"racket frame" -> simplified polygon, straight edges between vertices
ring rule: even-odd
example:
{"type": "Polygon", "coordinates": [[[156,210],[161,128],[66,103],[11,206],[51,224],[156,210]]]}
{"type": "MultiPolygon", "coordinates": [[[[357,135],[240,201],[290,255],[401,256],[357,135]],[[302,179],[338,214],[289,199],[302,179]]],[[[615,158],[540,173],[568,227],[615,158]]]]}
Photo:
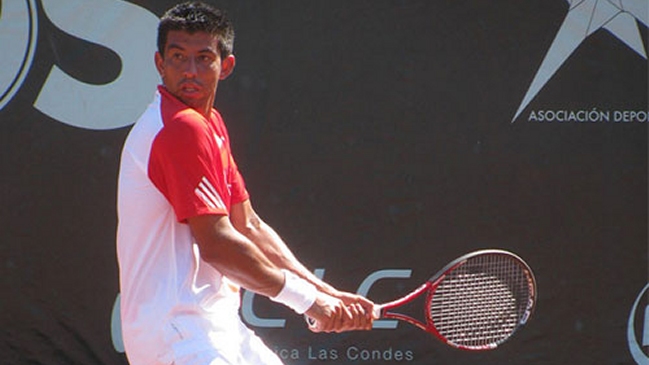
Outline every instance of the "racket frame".
{"type": "Polygon", "coordinates": [[[466,254],[454,260],[441,269],[426,282],[419,287],[403,297],[380,305],[375,306],[375,314],[380,318],[402,320],[434,335],[443,342],[453,347],[465,350],[479,351],[486,350],[490,350],[495,348],[504,341],[483,346],[475,346],[471,347],[453,343],[440,334],[434,324],[429,310],[435,291],[442,280],[451,272],[469,260],[477,256],[490,255],[501,255],[510,256],[522,266],[528,280],[528,289],[530,294],[526,308],[517,326],[507,338],[509,338],[518,328],[526,323],[534,310],[537,295],[536,290],[536,282],[533,274],[527,263],[518,256],[508,251],[497,249],[485,249],[466,254]],[[406,314],[389,311],[392,309],[406,305],[422,295],[425,295],[425,303],[423,307],[425,322],[416,319],[406,314]]]}

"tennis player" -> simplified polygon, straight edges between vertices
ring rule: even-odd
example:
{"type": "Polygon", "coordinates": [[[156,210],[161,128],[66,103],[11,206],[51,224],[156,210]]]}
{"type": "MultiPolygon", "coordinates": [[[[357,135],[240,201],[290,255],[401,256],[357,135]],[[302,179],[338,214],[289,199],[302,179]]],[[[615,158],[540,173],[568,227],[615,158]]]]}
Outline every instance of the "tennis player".
{"type": "Polygon", "coordinates": [[[318,321],[315,331],[332,332],[371,329],[373,303],[358,295],[339,291],[317,278],[299,262],[275,231],[261,220],[252,207],[249,194],[231,152],[229,137],[221,115],[213,107],[218,83],[232,73],[235,66],[233,51],[234,32],[231,23],[221,11],[199,2],[179,4],[167,11],[159,23],[155,64],[162,80],[155,93],[154,100],[132,128],[123,147],[118,185],[118,212],[117,249],[120,273],[122,328],[127,357],[131,365],[281,364],[280,360],[241,320],[238,314],[241,287],[268,297],[318,321]]]}

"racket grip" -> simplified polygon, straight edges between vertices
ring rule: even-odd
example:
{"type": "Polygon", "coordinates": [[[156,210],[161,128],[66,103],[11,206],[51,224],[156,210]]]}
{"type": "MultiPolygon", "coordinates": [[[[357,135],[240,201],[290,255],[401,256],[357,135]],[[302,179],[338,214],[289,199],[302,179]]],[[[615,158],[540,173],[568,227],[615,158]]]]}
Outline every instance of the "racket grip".
{"type": "MultiPolygon", "coordinates": [[[[373,308],[373,318],[376,319],[380,319],[383,313],[383,307],[380,305],[375,305],[373,308]]],[[[307,315],[304,315],[304,318],[309,328],[317,328],[318,324],[316,320],[312,318],[307,315]]]]}
{"type": "Polygon", "coordinates": [[[380,305],[374,305],[373,310],[373,318],[375,319],[379,319],[382,317],[383,313],[383,307],[380,305]]]}

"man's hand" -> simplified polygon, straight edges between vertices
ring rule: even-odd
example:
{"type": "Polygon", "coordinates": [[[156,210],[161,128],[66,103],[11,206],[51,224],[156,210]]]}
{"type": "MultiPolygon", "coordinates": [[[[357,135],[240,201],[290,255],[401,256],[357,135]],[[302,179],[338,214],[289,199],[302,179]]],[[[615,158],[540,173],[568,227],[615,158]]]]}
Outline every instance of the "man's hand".
{"type": "Polygon", "coordinates": [[[373,314],[373,303],[361,296],[353,294],[340,292],[335,297],[320,292],[315,302],[305,315],[315,321],[309,327],[314,332],[341,332],[357,330],[368,330],[372,328],[373,314]]]}

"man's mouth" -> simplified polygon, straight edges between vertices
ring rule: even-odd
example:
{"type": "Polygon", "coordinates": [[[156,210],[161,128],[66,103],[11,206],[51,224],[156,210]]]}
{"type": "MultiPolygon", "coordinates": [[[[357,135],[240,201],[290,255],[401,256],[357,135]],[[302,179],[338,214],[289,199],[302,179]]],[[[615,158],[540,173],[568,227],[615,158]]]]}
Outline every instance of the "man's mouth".
{"type": "Polygon", "coordinates": [[[185,83],[187,84],[182,84],[181,87],[182,92],[188,94],[193,94],[201,91],[201,87],[198,85],[191,83],[185,83]]]}

